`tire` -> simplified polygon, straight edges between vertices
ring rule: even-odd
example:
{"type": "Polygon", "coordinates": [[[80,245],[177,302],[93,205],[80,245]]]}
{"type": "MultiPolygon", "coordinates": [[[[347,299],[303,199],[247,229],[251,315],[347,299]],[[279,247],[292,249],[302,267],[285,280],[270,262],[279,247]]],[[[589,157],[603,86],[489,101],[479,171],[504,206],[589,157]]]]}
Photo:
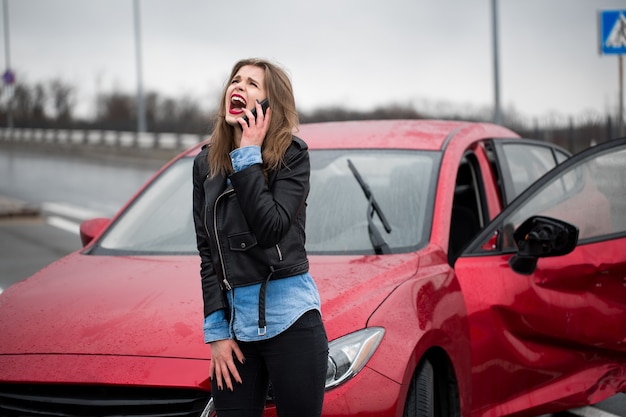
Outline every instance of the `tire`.
{"type": "Polygon", "coordinates": [[[412,380],[407,399],[403,417],[435,417],[435,380],[434,369],[431,363],[428,359],[424,359],[420,364],[412,380]]]}

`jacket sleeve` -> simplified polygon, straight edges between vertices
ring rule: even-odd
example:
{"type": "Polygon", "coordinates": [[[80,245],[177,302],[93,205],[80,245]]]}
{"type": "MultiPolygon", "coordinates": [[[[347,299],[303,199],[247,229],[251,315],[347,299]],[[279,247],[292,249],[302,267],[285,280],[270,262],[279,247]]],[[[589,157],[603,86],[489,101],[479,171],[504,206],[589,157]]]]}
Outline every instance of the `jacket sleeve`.
{"type": "Polygon", "coordinates": [[[270,247],[280,242],[305,206],[306,199],[309,191],[310,163],[307,145],[301,140],[297,139],[292,143],[285,156],[284,164],[279,169],[270,186],[266,181],[261,164],[255,164],[231,175],[230,179],[235,190],[239,204],[251,229],[255,234],[258,243],[263,247],[270,247]]]}
{"type": "Polygon", "coordinates": [[[204,308],[204,316],[206,317],[213,312],[222,308],[226,308],[226,304],[211,257],[209,238],[204,222],[205,210],[204,206],[205,202],[204,185],[204,181],[208,173],[208,166],[206,162],[207,154],[204,150],[194,159],[193,174],[193,214],[196,236],[197,246],[201,261],[200,270],[204,308]]]}

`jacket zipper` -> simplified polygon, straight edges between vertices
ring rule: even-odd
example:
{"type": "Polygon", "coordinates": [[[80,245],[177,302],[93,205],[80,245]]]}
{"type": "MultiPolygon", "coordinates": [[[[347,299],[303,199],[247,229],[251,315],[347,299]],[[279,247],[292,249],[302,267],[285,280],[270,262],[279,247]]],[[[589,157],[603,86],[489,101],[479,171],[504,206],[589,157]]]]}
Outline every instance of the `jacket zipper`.
{"type": "Polygon", "coordinates": [[[233,192],[232,189],[219,195],[216,199],[214,206],[214,216],[213,221],[214,229],[214,233],[218,250],[218,254],[222,268],[222,271],[224,275],[222,282],[224,286],[228,291],[232,290],[232,287],[228,280],[227,281],[225,266],[223,258],[222,250],[219,237],[217,225],[217,206],[221,198],[233,192]]]}
{"type": "MultiPolygon", "coordinates": [[[[207,239],[210,240],[210,233],[207,224],[207,211],[205,208],[203,215],[203,223],[205,231],[207,234],[207,239]]],[[[205,182],[208,179],[210,174],[207,174],[205,178],[205,182]]]]}
{"type": "Polygon", "coordinates": [[[282,261],[283,259],[282,251],[281,250],[279,244],[275,244],[278,255],[279,261],[282,261]]]}

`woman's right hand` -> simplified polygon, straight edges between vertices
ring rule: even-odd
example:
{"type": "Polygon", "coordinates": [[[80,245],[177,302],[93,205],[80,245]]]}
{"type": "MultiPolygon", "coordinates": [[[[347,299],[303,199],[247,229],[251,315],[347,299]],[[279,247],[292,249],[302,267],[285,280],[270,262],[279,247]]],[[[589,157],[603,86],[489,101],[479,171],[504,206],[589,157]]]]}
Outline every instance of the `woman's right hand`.
{"type": "Polygon", "coordinates": [[[233,391],[233,385],[232,378],[241,385],[242,381],[234,361],[235,356],[242,365],[245,360],[244,356],[236,342],[231,339],[225,339],[216,341],[210,343],[211,352],[210,373],[210,379],[216,378],[218,389],[222,390],[224,382],[229,390],[233,391]]]}
{"type": "Polygon", "coordinates": [[[243,109],[244,113],[249,119],[249,124],[244,121],[243,117],[238,119],[238,120],[242,127],[242,134],[239,147],[252,146],[262,146],[266,135],[270,125],[272,114],[271,108],[268,107],[264,115],[259,101],[257,100],[255,105],[256,107],[256,115],[255,117],[249,109],[243,109]]]}

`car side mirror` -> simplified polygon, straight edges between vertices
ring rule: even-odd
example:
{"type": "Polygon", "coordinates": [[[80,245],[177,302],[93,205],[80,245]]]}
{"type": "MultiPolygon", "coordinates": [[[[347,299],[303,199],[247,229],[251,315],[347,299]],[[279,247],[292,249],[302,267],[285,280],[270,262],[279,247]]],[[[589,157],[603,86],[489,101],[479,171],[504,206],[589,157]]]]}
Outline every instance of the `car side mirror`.
{"type": "Polygon", "coordinates": [[[543,216],[533,216],[528,219],[515,230],[513,236],[518,249],[517,253],[508,261],[513,270],[521,274],[528,275],[532,274],[536,268],[538,258],[546,257],[561,256],[569,253],[574,250],[577,244],[579,231],[577,227],[561,220],[543,216]]]}
{"type": "Polygon", "coordinates": [[[92,239],[96,236],[101,233],[104,229],[109,223],[111,219],[105,218],[96,218],[88,220],[81,223],[80,228],[80,236],[83,247],[87,246],[92,239]]]}

